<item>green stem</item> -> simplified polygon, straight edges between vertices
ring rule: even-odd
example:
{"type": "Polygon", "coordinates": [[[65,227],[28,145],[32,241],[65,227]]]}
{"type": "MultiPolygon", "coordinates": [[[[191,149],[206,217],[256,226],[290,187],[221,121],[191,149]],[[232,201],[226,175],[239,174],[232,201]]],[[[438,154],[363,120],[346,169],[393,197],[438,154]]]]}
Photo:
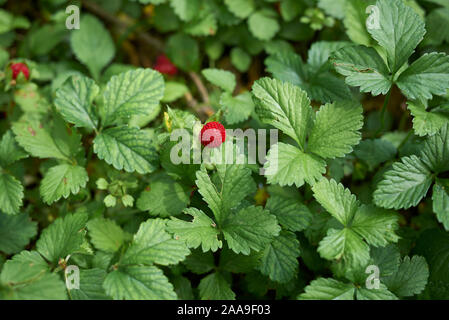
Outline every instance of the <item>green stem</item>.
{"type": "Polygon", "coordinates": [[[407,135],[400,144],[397,149],[400,150],[403,146],[406,143],[413,133],[413,129],[411,129],[408,133],[407,135]]]}

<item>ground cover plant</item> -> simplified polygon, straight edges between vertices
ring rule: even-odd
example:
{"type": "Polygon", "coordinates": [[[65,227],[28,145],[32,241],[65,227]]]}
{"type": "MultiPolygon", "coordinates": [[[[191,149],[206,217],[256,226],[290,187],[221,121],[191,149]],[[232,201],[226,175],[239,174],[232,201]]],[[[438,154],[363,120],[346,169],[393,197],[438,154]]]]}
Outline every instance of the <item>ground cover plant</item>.
{"type": "Polygon", "coordinates": [[[211,299],[449,299],[449,55],[449,1],[443,0],[53,0],[26,1],[0,0],[0,299],[211,299]],[[230,135],[226,129],[254,130],[268,134],[257,146],[257,161],[252,162],[250,149],[240,147],[251,139],[230,135]],[[209,150],[213,156],[209,161],[195,161],[195,150],[209,150]],[[225,148],[246,161],[222,162],[225,148]],[[190,143],[185,150],[176,137],[179,132],[187,133],[190,143]],[[217,135],[207,136],[207,129],[216,130],[217,135]]]}

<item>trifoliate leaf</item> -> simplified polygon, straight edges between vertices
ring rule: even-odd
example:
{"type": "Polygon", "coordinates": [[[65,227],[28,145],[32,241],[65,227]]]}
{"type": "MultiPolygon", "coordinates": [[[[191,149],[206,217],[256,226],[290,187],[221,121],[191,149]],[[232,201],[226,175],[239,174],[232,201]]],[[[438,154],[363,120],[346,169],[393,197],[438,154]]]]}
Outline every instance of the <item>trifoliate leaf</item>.
{"type": "Polygon", "coordinates": [[[371,245],[376,247],[380,246],[382,247],[391,242],[397,242],[399,238],[395,233],[395,231],[398,227],[398,216],[393,212],[370,205],[362,205],[357,211],[352,222],[351,229],[364,239],[371,245]]]}
{"type": "Polygon", "coordinates": [[[0,144],[0,166],[6,168],[13,163],[17,161],[27,157],[29,155],[18,145],[12,132],[13,131],[7,131],[1,139],[0,144]]]}
{"type": "Polygon", "coordinates": [[[37,223],[30,220],[28,214],[20,214],[14,216],[0,213],[0,251],[1,251],[7,254],[11,254],[16,253],[22,250],[37,233],[37,223]]]}
{"type": "Polygon", "coordinates": [[[228,92],[232,93],[234,90],[236,85],[236,81],[235,76],[232,72],[224,70],[218,69],[208,68],[210,69],[203,69],[202,72],[203,75],[208,81],[217,86],[228,92]]]}
{"type": "Polygon", "coordinates": [[[308,208],[297,200],[279,195],[275,194],[269,196],[265,209],[269,210],[277,219],[281,226],[289,230],[294,231],[301,231],[307,228],[311,224],[312,218],[312,214],[308,208]]]}
{"type": "Polygon", "coordinates": [[[168,280],[161,270],[153,266],[127,266],[125,267],[121,267],[117,270],[113,271],[106,276],[103,286],[107,295],[111,296],[114,300],[173,300],[177,299],[176,293],[174,291],[173,286],[168,280]]]}
{"type": "Polygon", "coordinates": [[[256,81],[252,88],[252,92],[255,97],[256,107],[256,111],[262,122],[272,125],[291,137],[303,148],[305,147],[305,140],[307,132],[311,125],[311,121],[313,113],[309,100],[305,91],[294,85],[275,79],[263,78],[256,81]]]}
{"type": "Polygon", "coordinates": [[[250,31],[257,39],[264,40],[269,40],[273,38],[280,29],[279,24],[277,20],[277,16],[276,12],[268,9],[262,9],[251,14],[248,19],[248,27],[250,31]]]}
{"type": "Polygon", "coordinates": [[[324,158],[332,158],[341,157],[352,151],[352,147],[360,142],[361,134],[359,131],[363,125],[363,109],[361,105],[349,101],[345,102],[338,102],[331,104],[327,104],[321,107],[317,113],[314,124],[309,136],[308,145],[308,151],[316,154],[324,158]]]}
{"type": "Polygon", "coordinates": [[[424,54],[402,73],[397,80],[397,85],[406,96],[410,99],[431,99],[433,95],[443,95],[446,93],[449,86],[449,57],[443,53],[431,52],[433,53],[424,54]]]}
{"type": "Polygon", "coordinates": [[[228,92],[224,92],[220,97],[220,106],[224,111],[223,113],[227,124],[235,124],[247,120],[250,116],[254,109],[254,103],[250,92],[245,92],[234,97],[228,92]]]}
{"type": "Polygon", "coordinates": [[[92,75],[95,79],[99,79],[101,70],[112,60],[115,54],[115,48],[114,43],[108,31],[98,19],[91,15],[87,14],[82,17],[80,22],[81,28],[78,30],[74,30],[71,34],[71,47],[76,56],[82,63],[86,65],[92,75]]]}
{"type": "Polygon", "coordinates": [[[351,222],[354,215],[358,208],[358,202],[355,196],[341,184],[332,179],[330,180],[323,178],[313,186],[312,190],[313,190],[315,199],[335,218],[344,225],[347,226],[351,222]]]}
{"type": "Polygon", "coordinates": [[[0,207],[3,212],[7,214],[17,214],[19,211],[19,209],[22,205],[24,195],[23,191],[24,189],[21,183],[16,178],[11,175],[4,173],[0,173],[0,207]]]}
{"type": "Polygon", "coordinates": [[[419,293],[425,289],[429,275],[429,269],[424,257],[418,256],[414,256],[410,259],[407,255],[401,263],[397,271],[392,275],[388,277],[382,278],[382,282],[395,294],[400,297],[405,297],[412,296],[419,293]]]}
{"type": "Polygon", "coordinates": [[[239,211],[238,213],[230,215],[220,226],[229,247],[231,249],[236,253],[249,254],[251,249],[258,251],[262,250],[273,238],[279,234],[280,229],[275,216],[270,214],[269,211],[265,210],[261,207],[250,206],[239,211]]]}
{"type": "Polygon", "coordinates": [[[218,272],[214,272],[201,280],[199,286],[198,286],[200,294],[200,298],[203,300],[235,300],[235,293],[231,289],[231,287],[227,280],[218,272]]]}
{"type": "Polygon", "coordinates": [[[228,10],[234,14],[236,16],[243,19],[244,18],[248,17],[253,11],[255,9],[255,5],[254,0],[224,0],[224,2],[228,8],[228,10]]]}
{"type": "Polygon", "coordinates": [[[152,146],[152,141],[153,137],[149,131],[143,130],[134,127],[122,126],[106,129],[94,138],[94,151],[100,159],[104,160],[109,164],[113,165],[118,170],[124,170],[128,172],[137,172],[142,174],[152,172],[156,167],[157,156],[156,152],[152,146]]]}
{"type": "Polygon", "coordinates": [[[158,219],[150,219],[141,224],[138,231],[135,235],[132,244],[125,253],[122,260],[122,264],[144,264],[148,265],[153,264],[166,265],[175,264],[185,259],[185,258],[190,252],[183,240],[173,238],[166,230],[166,220],[158,219]]]}
{"type": "Polygon", "coordinates": [[[43,199],[47,204],[51,204],[57,201],[63,197],[66,199],[72,194],[77,194],[81,188],[85,188],[89,178],[85,168],[76,165],[66,164],[62,164],[53,167],[48,170],[41,182],[40,193],[43,199]]]}
{"type": "Polygon", "coordinates": [[[79,250],[84,240],[84,234],[83,230],[85,226],[88,218],[86,213],[78,213],[74,214],[69,214],[62,218],[56,219],[52,224],[42,231],[41,235],[36,244],[37,251],[48,260],[53,263],[58,263],[59,259],[63,258],[64,259],[70,254],[74,253],[79,250]]]}
{"type": "Polygon", "coordinates": [[[449,124],[447,123],[434,135],[427,138],[424,143],[424,146],[421,152],[421,156],[422,162],[426,164],[428,168],[434,172],[439,173],[449,170],[449,124]]]}
{"type": "Polygon", "coordinates": [[[295,234],[287,231],[283,231],[264,249],[259,268],[262,274],[268,275],[270,279],[276,282],[286,283],[295,277],[298,267],[298,258],[300,254],[299,242],[296,238],[295,234]]]}
{"type": "Polygon", "coordinates": [[[94,81],[87,77],[79,75],[73,75],[56,92],[56,97],[54,102],[57,110],[60,112],[64,119],[78,127],[85,127],[91,129],[95,129],[99,123],[93,102],[100,90],[94,81]]]}
{"type": "Polygon", "coordinates": [[[439,131],[445,124],[449,122],[449,106],[443,106],[439,108],[435,108],[429,111],[426,111],[426,107],[421,103],[417,102],[408,101],[407,106],[413,116],[413,127],[415,134],[420,136],[433,135],[439,131]]]}
{"type": "Polygon", "coordinates": [[[103,283],[107,275],[106,271],[96,268],[92,268],[94,269],[80,270],[79,278],[80,280],[79,285],[79,289],[73,289],[69,290],[71,299],[74,300],[106,300],[110,299],[105,293],[105,291],[103,287],[103,283]]]}
{"type": "Polygon", "coordinates": [[[209,176],[204,168],[196,173],[197,178],[196,183],[203,198],[207,202],[215,217],[219,225],[229,214],[231,209],[237,207],[245,197],[256,190],[256,186],[251,176],[251,170],[241,165],[217,165],[217,171],[221,184],[217,186],[213,184],[209,176]]]}
{"type": "Polygon", "coordinates": [[[153,109],[157,108],[164,94],[164,83],[162,75],[153,69],[142,69],[131,70],[112,77],[106,86],[104,93],[104,101],[103,124],[105,126],[116,123],[121,119],[128,119],[132,116],[136,115],[143,116],[152,113],[153,109]]]}
{"type": "Polygon", "coordinates": [[[378,25],[366,29],[371,35],[385,50],[387,54],[387,59],[389,67],[392,73],[396,73],[407,61],[423,38],[425,33],[425,25],[423,20],[412,8],[408,6],[401,0],[378,0],[376,4],[378,12],[378,25]]]}
{"type": "Polygon", "coordinates": [[[299,295],[297,299],[304,300],[354,300],[355,287],[351,284],[341,282],[331,278],[319,278],[314,280],[305,288],[305,292],[299,295]]]}
{"type": "Polygon", "coordinates": [[[374,203],[379,206],[386,208],[391,208],[398,209],[402,208],[406,209],[412,206],[416,206],[426,194],[432,182],[433,178],[431,173],[424,163],[417,157],[413,155],[409,157],[403,157],[400,162],[394,163],[391,169],[387,170],[384,174],[382,180],[378,183],[377,188],[373,195],[374,203]]]}
{"type": "Polygon", "coordinates": [[[184,184],[176,181],[166,174],[159,174],[150,181],[149,190],[144,190],[137,201],[137,208],[143,211],[149,211],[150,215],[155,216],[167,217],[175,215],[178,215],[186,208],[190,201],[189,197],[191,190],[190,186],[184,184]]]}
{"type": "Polygon", "coordinates": [[[449,200],[448,183],[444,184],[437,180],[433,187],[432,198],[432,205],[433,211],[436,215],[439,222],[441,222],[446,230],[449,230],[449,200]]]}
{"type": "Polygon", "coordinates": [[[333,53],[332,58],[335,69],[341,74],[346,77],[346,83],[351,86],[355,86],[360,87],[360,92],[369,92],[373,95],[385,94],[390,90],[392,83],[389,77],[389,71],[383,60],[375,49],[362,46],[347,46],[333,53]]]}
{"type": "Polygon", "coordinates": [[[98,218],[91,220],[87,223],[88,233],[94,246],[98,249],[107,252],[117,252],[125,240],[125,236],[123,231],[113,220],[102,218],[98,218]]]}
{"type": "Polygon", "coordinates": [[[195,208],[188,208],[183,212],[192,216],[193,220],[190,222],[185,221],[172,217],[172,220],[167,222],[167,230],[180,240],[186,241],[187,247],[197,249],[200,245],[204,253],[210,250],[214,252],[222,247],[222,241],[217,239],[220,233],[215,222],[202,211],[195,208]]]}
{"type": "Polygon", "coordinates": [[[272,184],[276,183],[282,186],[290,186],[294,184],[298,187],[300,187],[306,182],[311,185],[312,185],[323,176],[326,170],[325,168],[326,164],[324,160],[315,155],[302,152],[300,149],[288,144],[279,142],[271,147],[267,156],[267,161],[264,165],[265,173],[268,183],[272,184]]]}

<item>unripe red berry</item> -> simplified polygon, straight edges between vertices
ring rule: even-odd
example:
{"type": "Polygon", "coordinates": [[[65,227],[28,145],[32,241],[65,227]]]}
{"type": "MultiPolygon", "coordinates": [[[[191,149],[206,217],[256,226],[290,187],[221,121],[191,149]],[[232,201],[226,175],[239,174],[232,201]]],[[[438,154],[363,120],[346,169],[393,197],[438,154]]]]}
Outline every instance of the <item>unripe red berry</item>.
{"type": "Polygon", "coordinates": [[[13,80],[16,80],[19,75],[20,72],[22,72],[27,80],[29,79],[29,70],[27,65],[23,63],[15,63],[10,66],[10,67],[12,71],[12,76],[13,80]]]}
{"type": "Polygon", "coordinates": [[[221,123],[217,122],[210,122],[206,124],[205,124],[201,130],[200,136],[201,138],[201,144],[210,148],[214,148],[219,146],[225,141],[226,137],[226,132],[224,127],[221,123]]]}
{"type": "Polygon", "coordinates": [[[153,67],[153,69],[158,71],[163,74],[174,75],[176,75],[178,71],[175,65],[169,60],[167,56],[163,55],[159,55],[161,56],[158,56],[155,64],[153,67]]]}

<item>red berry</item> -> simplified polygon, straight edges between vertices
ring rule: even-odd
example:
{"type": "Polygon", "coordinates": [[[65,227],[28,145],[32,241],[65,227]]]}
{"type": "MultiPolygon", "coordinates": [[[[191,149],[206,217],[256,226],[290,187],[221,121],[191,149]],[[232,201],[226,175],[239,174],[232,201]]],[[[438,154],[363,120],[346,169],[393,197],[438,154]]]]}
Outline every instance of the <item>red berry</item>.
{"type": "Polygon", "coordinates": [[[210,123],[205,124],[201,130],[200,136],[201,138],[201,144],[210,148],[214,148],[219,146],[225,141],[226,137],[226,132],[224,127],[221,123],[217,122],[208,122],[210,123]]]}
{"type": "Polygon", "coordinates": [[[163,55],[159,55],[161,56],[158,56],[155,64],[153,67],[153,69],[158,71],[163,74],[174,75],[176,75],[178,71],[175,65],[169,60],[167,56],[163,55]]]}
{"type": "Polygon", "coordinates": [[[22,72],[27,80],[29,79],[29,70],[27,65],[23,63],[15,63],[10,66],[10,67],[13,73],[12,76],[13,79],[16,80],[20,72],[22,72]]]}

